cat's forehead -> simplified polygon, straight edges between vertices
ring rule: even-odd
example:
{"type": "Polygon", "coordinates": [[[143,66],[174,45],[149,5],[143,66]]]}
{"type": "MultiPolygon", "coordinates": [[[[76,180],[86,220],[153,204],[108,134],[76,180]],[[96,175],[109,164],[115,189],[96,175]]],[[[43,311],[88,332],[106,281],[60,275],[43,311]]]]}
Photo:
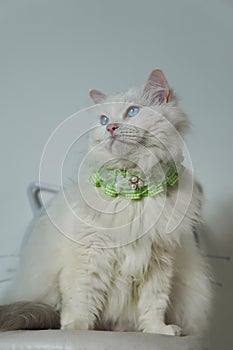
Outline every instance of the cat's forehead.
{"type": "Polygon", "coordinates": [[[106,100],[106,102],[132,103],[140,103],[142,102],[141,93],[141,89],[139,88],[131,88],[133,89],[129,89],[127,92],[123,93],[118,93],[111,95],[108,96],[106,100]]]}

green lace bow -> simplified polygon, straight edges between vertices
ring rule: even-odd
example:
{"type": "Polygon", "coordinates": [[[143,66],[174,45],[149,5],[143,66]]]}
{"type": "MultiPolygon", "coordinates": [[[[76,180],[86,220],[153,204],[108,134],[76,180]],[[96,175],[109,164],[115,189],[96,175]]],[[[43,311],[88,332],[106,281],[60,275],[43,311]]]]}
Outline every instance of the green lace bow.
{"type": "Polygon", "coordinates": [[[90,182],[96,187],[101,187],[106,195],[113,197],[122,196],[129,199],[136,200],[149,196],[153,197],[165,191],[168,186],[170,187],[175,185],[178,181],[180,172],[184,168],[181,165],[179,169],[171,165],[163,177],[164,178],[159,180],[153,179],[149,182],[142,180],[140,176],[127,171],[102,167],[100,170],[94,171],[90,178],[90,182]]]}

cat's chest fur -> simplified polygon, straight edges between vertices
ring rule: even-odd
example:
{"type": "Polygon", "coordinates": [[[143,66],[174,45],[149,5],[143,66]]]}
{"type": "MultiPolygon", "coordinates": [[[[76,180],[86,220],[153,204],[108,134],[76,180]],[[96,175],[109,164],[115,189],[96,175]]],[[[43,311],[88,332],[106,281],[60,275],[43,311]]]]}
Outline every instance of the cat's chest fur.
{"type": "Polygon", "coordinates": [[[96,327],[106,329],[111,328],[115,330],[124,331],[125,329],[134,331],[136,330],[135,326],[137,317],[137,306],[136,308],[141,287],[145,281],[149,276],[151,265],[154,263],[152,258],[153,254],[152,250],[153,248],[149,237],[146,239],[125,246],[117,249],[114,252],[115,259],[112,268],[112,280],[107,294],[106,303],[101,317],[102,323],[96,327]]]}

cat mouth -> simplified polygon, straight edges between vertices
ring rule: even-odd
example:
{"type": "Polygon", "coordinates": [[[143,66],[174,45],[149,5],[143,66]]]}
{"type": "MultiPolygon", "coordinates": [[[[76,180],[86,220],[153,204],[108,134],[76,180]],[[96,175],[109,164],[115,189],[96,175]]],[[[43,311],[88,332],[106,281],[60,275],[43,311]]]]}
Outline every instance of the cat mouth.
{"type": "Polygon", "coordinates": [[[140,144],[135,140],[126,139],[126,138],[119,135],[113,135],[109,138],[110,142],[110,146],[112,147],[112,145],[113,145],[115,141],[117,141],[123,144],[133,145],[138,144],[140,144]]]}

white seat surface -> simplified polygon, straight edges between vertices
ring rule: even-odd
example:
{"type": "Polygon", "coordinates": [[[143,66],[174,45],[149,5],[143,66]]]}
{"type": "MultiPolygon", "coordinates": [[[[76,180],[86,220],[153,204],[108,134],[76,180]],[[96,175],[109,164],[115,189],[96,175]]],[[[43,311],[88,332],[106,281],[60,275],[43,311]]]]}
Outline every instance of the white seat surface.
{"type": "Polygon", "coordinates": [[[88,331],[72,331],[50,330],[44,330],[40,331],[13,331],[0,333],[0,350],[132,350],[204,350],[199,339],[190,336],[178,337],[151,334],[124,332],[88,331]]]}

